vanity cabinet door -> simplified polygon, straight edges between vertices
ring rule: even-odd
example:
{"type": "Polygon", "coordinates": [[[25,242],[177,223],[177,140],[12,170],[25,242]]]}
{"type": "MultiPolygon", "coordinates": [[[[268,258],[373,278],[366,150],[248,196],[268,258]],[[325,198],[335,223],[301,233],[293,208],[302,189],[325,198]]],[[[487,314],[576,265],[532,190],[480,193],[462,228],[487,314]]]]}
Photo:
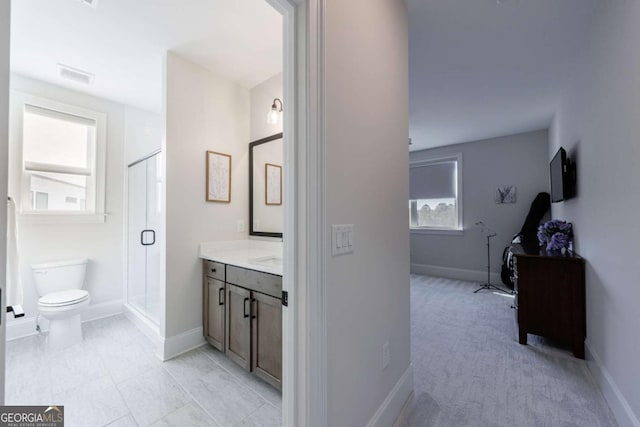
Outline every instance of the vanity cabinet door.
{"type": "Polygon", "coordinates": [[[225,351],[228,357],[245,369],[250,371],[251,365],[251,293],[247,290],[227,283],[226,316],[226,330],[225,351]]]}
{"type": "Polygon", "coordinates": [[[207,341],[220,351],[224,351],[225,323],[225,282],[207,277],[206,282],[207,295],[205,299],[206,305],[205,309],[206,315],[205,328],[206,326],[205,334],[207,341]]]}
{"type": "Polygon", "coordinates": [[[282,305],[280,299],[252,291],[252,371],[258,376],[281,391],[282,365],[282,305]]]}

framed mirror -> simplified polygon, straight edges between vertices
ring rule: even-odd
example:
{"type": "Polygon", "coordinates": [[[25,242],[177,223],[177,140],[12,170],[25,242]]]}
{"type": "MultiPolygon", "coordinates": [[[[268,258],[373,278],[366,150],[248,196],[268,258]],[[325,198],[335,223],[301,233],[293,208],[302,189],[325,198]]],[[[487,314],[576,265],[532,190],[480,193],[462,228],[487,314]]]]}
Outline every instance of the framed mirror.
{"type": "Polygon", "coordinates": [[[249,150],[249,235],[282,238],[284,214],[283,205],[283,161],[284,157],[283,134],[279,133],[250,143],[249,150]]]}

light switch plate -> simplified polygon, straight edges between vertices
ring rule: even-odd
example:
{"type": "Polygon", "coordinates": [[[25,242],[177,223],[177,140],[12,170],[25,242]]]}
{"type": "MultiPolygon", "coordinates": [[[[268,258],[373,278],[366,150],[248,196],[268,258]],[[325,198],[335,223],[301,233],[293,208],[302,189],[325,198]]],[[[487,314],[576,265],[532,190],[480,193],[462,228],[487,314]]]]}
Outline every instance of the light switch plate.
{"type": "Polygon", "coordinates": [[[237,220],[237,232],[244,232],[245,230],[245,224],[244,220],[237,220]]]}
{"type": "Polygon", "coordinates": [[[343,224],[341,225],[332,225],[332,255],[335,256],[346,254],[354,252],[354,224],[343,224]]]}
{"type": "Polygon", "coordinates": [[[390,345],[389,341],[388,341],[384,343],[382,351],[382,368],[384,369],[390,364],[391,360],[390,349],[390,345]]]}

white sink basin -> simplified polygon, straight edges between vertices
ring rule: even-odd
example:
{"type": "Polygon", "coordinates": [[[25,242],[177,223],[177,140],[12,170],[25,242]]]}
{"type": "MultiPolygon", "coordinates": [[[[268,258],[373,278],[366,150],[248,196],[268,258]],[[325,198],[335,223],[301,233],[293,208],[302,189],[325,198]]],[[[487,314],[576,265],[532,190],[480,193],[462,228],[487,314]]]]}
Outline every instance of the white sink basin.
{"type": "Polygon", "coordinates": [[[249,259],[249,263],[267,266],[280,267],[283,265],[283,260],[281,257],[275,256],[264,256],[266,257],[261,257],[249,259]]]}

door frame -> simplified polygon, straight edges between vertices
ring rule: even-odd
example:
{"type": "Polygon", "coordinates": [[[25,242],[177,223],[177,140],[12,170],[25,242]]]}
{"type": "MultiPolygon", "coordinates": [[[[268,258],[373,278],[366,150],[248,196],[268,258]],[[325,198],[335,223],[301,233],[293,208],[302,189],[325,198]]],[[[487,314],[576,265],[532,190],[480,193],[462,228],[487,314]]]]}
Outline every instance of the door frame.
{"type": "Polygon", "coordinates": [[[284,183],[284,240],[283,290],[289,293],[289,306],[283,309],[283,374],[282,383],[283,395],[282,414],[284,427],[327,425],[326,373],[325,257],[327,245],[327,235],[324,184],[325,171],[323,66],[324,62],[323,40],[324,36],[324,0],[265,0],[283,15],[283,97],[289,114],[284,114],[283,130],[284,136],[284,183]]]}
{"type": "MultiPolygon", "coordinates": [[[[7,200],[8,188],[8,162],[9,140],[9,105],[10,75],[10,33],[11,1],[2,1],[0,5],[0,200],[7,200]]],[[[5,366],[6,344],[6,286],[6,246],[7,224],[7,209],[0,209],[0,278],[0,326],[0,384],[0,404],[5,405],[5,366]]]]}

